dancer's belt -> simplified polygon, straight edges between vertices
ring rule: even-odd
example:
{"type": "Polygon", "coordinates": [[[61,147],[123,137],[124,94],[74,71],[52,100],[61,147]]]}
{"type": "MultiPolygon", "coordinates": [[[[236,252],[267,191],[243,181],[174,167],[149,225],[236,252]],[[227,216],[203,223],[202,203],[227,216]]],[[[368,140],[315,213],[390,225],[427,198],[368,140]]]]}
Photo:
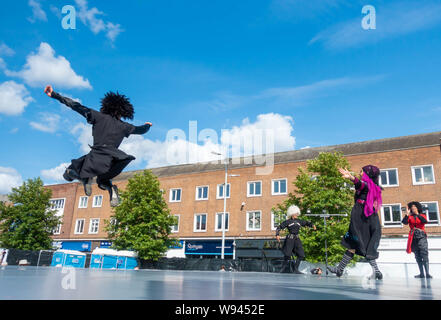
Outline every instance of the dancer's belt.
{"type": "Polygon", "coordinates": [[[286,237],[289,239],[294,239],[299,238],[298,234],[290,234],[286,237]]]}

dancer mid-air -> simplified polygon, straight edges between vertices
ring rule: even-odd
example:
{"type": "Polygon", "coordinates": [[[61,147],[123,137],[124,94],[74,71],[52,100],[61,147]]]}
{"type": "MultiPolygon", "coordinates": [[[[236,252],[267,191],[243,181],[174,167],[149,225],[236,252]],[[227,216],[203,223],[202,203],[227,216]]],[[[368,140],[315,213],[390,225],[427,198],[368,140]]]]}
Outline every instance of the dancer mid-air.
{"type": "Polygon", "coordinates": [[[117,206],[120,202],[117,186],[113,185],[111,180],[122,172],[122,171],[135,157],[126,154],[118,148],[125,137],[129,137],[132,134],[145,134],[153,124],[148,122],[140,126],[136,126],[120,120],[123,119],[133,119],[134,110],[132,105],[127,97],[118,93],[108,92],[101,101],[101,108],[99,112],[95,110],[88,108],[69,98],[62,96],[53,90],[52,86],[48,85],[44,91],[47,95],[59,101],[85,117],[88,123],[92,125],[93,145],[90,152],[86,155],[71,161],[71,165],[67,168],[63,176],[69,182],[77,179],[83,183],[86,195],[90,196],[92,192],[92,180],[95,176],[98,187],[109,192],[111,206],[117,206]]]}
{"type": "Polygon", "coordinates": [[[311,222],[298,219],[300,213],[300,209],[296,205],[291,205],[287,211],[287,216],[288,220],[284,221],[277,227],[276,232],[276,238],[280,243],[280,238],[279,234],[282,229],[288,228],[289,233],[286,238],[283,246],[282,251],[284,255],[284,261],[282,265],[281,272],[284,272],[286,268],[293,253],[297,256],[294,266],[294,273],[299,274],[304,274],[297,269],[299,268],[301,261],[305,259],[305,255],[301,240],[299,236],[299,232],[301,227],[307,226],[316,230],[316,226],[311,223],[311,222]]]}
{"type": "Polygon", "coordinates": [[[383,276],[375,262],[379,255],[378,248],[381,236],[381,227],[378,214],[382,204],[382,189],[379,185],[379,181],[380,170],[375,166],[369,165],[362,168],[361,174],[362,174],[361,180],[353,176],[347,169],[338,169],[343,177],[349,179],[354,183],[356,191],[354,197],[355,203],[352,209],[349,230],[344,236],[341,243],[347,249],[341,261],[337,267],[328,267],[329,271],[335,274],[339,277],[342,275],[345,268],[355,254],[365,257],[372,267],[375,278],[381,280],[383,276]]]}

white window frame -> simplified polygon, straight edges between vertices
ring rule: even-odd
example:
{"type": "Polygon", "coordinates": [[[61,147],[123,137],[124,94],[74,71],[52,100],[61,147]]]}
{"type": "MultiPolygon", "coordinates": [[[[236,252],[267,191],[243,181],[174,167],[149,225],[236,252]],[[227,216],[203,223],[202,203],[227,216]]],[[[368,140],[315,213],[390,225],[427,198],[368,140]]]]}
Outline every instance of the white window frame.
{"type": "MultiPolygon", "coordinates": [[[[222,232],[222,228],[219,229],[218,227],[219,219],[221,219],[223,212],[217,212],[215,215],[215,232],[222,232]]],[[[225,212],[226,216],[227,217],[226,222],[228,221],[228,224],[226,229],[225,230],[226,232],[229,231],[230,220],[229,213],[230,212],[225,212]]],[[[223,222],[221,221],[220,221],[221,223],[223,222]]]]}
{"type": "Polygon", "coordinates": [[[207,232],[208,228],[208,217],[207,213],[198,213],[194,214],[194,225],[193,232],[207,232]],[[197,217],[199,216],[205,216],[205,222],[206,220],[205,226],[205,230],[198,230],[196,229],[197,223],[197,217]]]}
{"type": "MultiPolygon", "coordinates": [[[[411,166],[411,170],[412,178],[413,185],[422,185],[435,184],[436,182],[435,177],[435,173],[434,169],[433,164],[429,164],[425,165],[411,166]],[[424,167],[431,167],[432,171],[433,178],[433,182],[416,182],[415,175],[415,171],[413,171],[417,168],[421,168],[424,167]]],[[[423,180],[424,178],[424,174],[422,174],[423,180]]]]}
{"type": "Polygon", "coordinates": [[[170,188],[169,197],[169,201],[170,203],[181,202],[182,196],[182,188],[172,188],[171,190],[170,188]],[[180,190],[180,194],[178,195],[180,195],[179,200],[173,200],[173,195],[174,191],[178,191],[176,190],[180,190]]]}
{"type": "Polygon", "coordinates": [[[247,211],[246,216],[246,231],[261,231],[262,229],[262,211],[260,210],[250,210],[252,211],[247,211]],[[259,229],[255,228],[250,229],[248,224],[251,212],[252,213],[258,213],[256,212],[260,213],[260,227],[259,229]]]}
{"type": "MultiPolygon", "coordinates": [[[[221,183],[223,184],[218,184],[217,186],[216,199],[224,199],[224,197],[222,196],[220,196],[220,186],[224,186],[225,183],[221,183]]],[[[229,192],[225,192],[228,194],[226,198],[229,199],[231,194],[231,184],[229,183],[227,183],[226,191],[230,191],[229,192]]]]}
{"type": "Polygon", "coordinates": [[[386,172],[387,174],[388,184],[381,184],[381,186],[386,188],[387,187],[399,187],[399,181],[398,168],[388,168],[386,169],[381,169],[380,172],[380,181],[381,179],[381,174],[382,172],[386,172]],[[389,184],[389,172],[387,172],[392,170],[396,170],[397,184],[392,184],[394,185],[389,184]]]}
{"type": "Polygon", "coordinates": [[[263,184],[261,180],[259,181],[248,181],[247,184],[247,197],[261,197],[263,193],[263,184]],[[250,194],[250,185],[254,183],[260,183],[260,189],[261,193],[258,195],[255,194],[253,195],[250,194]]]}
{"type": "Polygon", "coordinates": [[[88,201],[89,197],[87,196],[80,196],[79,201],[78,208],[85,209],[88,207],[88,201]],[[85,206],[81,206],[82,202],[83,197],[84,198],[88,199],[86,200],[86,204],[85,206]]]}
{"type": "Polygon", "coordinates": [[[196,186],[195,199],[197,201],[207,201],[209,198],[209,185],[203,185],[201,186],[196,186]],[[207,189],[207,198],[198,198],[198,188],[204,188],[206,187],[207,189]]]}
{"type": "Polygon", "coordinates": [[[59,235],[61,234],[61,230],[63,222],[61,220],[60,223],[55,227],[53,231],[53,235],[59,235]]]}
{"type": "Polygon", "coordinates": [[[100,218],[91,218],[89,221],[89,230],[88,234],[98,234],[99,232],[99,230],[100,218]],[[97,231],[93,232],[92,233],[92,229],[93,223],[92,222],[93,220],[97,220],[98,222],[97,227],[97,231]]]}
{"type": "MultiPolygon", "coordinates": [[[[439,226],[441,225],[440,221],[440,217],[439,206],[438,201],[420,201],[420,202],[424,210],[424,204],[426,204],[435,203],[437,208],[437,215],[438,223],[430,223],[425,224],[425,227],[434,227],[439,226]]],[[[427,214],[427,222],[429,218],[429,217],[427,214]]],[[[423,212],[424,214],[424,211],[423,212]]]]}
{"type": "Polygon", "coordinates": [[[177,225],[177,230],[173,230],[173,228],[175,225],[172,226],[171,234],[172,233],[178,233],[179,231],[180,218],[180,214],[175,214],[172,216],[177,217],[178,220],[177,225]]]}
{"type": "MultiPolygon", "coordinates": [[[[388,204],[382,204],[381,209],[381,221],[382,227],[387,228],[402,228],[403,226],[402,222],[401,222],[403,218],[403,214],[401,208],[401,203],[392,203],[388,204]],[[385,206],[390,207],[395,206],[399,206],[400,216],[400,218],[399,225],[387,225],[385,224],[384,211],[384,207],[387,207],[385,206]]],[[[392,212],[391,213],[392,215],[392,212]]]]}
{"type": "MultiPolygon", "coordinates": [[[[275,225],[275,215],[273,211],[271,213],[271,230],[274,231],[278,228],[275,225]]],[[[286,214],[284,214],[285,218],[284,217],[285,221],[287,218],[286,214]]]]}
{"type": "Polygon", "coordinates": [[[64,212],[65,205],[66,201],[66,198],[54,198],[49,200],[51,205],[50,210],[52,210],[56,211],[55,216],[59,217],[63,216],[64,212]],[[58,208],[56,207],[53,208],[53,203],[62,200],[63,206],[58,208]]]}
{"type": "Polygon", "coordinates": [[[287,195],[288,193],[288,179],[286,178],[280,178],[278,179],[272,179],[271,184],[271,189],[272,195],[287,195]],[[286,185],[286,191],[284,192],[280,192],[280,183],[279,186],[279,192],[276,193],[274,190],[274,183],[282,181],[283,180],[284,180],[286,185]]]}
{"type": "Polygon", "coordinates": [[[97,208],[102,207],[103,199],[103,195],[96,195],[93,197],[92,208],[97,208]],[[96,198],[100,197],[101,197],[101,200],[100,205],[95,205],[96,199],[96,198]]]}
{"type": "Polygon", "coordinates": [[[74,234],[84,234],[85,220],[84,218],[79,218],[81,219],[76,219],[75,227],[74,232],[74,234]],[[77,230],[78,228],[78,224],[81,220],[83,223],[82,228],[82,232],[78,232],[77,230]]]}

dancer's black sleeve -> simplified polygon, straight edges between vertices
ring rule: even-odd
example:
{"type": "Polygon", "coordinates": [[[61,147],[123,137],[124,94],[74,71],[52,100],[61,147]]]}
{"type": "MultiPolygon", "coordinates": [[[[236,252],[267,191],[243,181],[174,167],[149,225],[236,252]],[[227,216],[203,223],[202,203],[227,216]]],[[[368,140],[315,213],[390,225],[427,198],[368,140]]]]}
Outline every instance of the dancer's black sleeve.
{"type": "Polygon", "coordinates": [[[285,221],[281,223],[276,229],[276,236],[278,236],[281,230],[285,229],[287,226],[287,221],[285,221]]]}
{"type": "Polygon", "coordinates": [[[367,187],[367,186],[365,182],[361,180],[356,177],[355,178],[353,182],[356,190],[360,190],[366,187],[367,187]]]}
{"type": "Polygon", "coordinates": [[[135,126],[131,124],[124,122],[125,126],[124,132],[125,130],[125,136],[128,137],[133,134],[141,135],[144,134],[149,131],[149,130],[151,126],[150,124],[146,124],[139,126],[135,126]]]}
{"type": "Polygon", "coordinates": [[[94,110],[91,109],[82,105],[78,102],[66,97],[65,97],[54,91],[53,91],[51,95],[51,97],[55,99],[69,107],[73,110],[77,112],[86,118],[89,123],[93,124],[94,120],[93,121],[93,116],[94,110]]]}
{"type": "Polygon", "coordinates": [[[406,225],[408,224],[408,216],[407,215],[402,219],[402,223],[406,225]]]}
{"type": "Polygon", "coordinates": [[[299,220],[300,223],[302,227],[306,226],[311,228],[313,227],[313,223],[312,222],[303,220],[299,220]]]}

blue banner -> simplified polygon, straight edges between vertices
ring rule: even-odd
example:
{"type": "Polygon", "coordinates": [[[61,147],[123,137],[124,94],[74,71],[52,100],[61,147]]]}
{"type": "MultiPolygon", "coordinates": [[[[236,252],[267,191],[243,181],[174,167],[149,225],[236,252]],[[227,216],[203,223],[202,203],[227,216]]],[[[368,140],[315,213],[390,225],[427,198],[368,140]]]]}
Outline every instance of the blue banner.
{"type": "MultiPolygon", "coordinates": [[[[222,247],[222,240],[216,240],[208,241],[210,240],[199,241],[193,240],[195,241],[189,241],[187,240],[185,244],[185,254],[206,255],[221,255],[222,247]]],[[[224,251],[224,255],[233,255],[233,240],[225,240],[224,251]]]]}
{"type": "Polygon", "coordinates": [[[64,241],[66,242],[62,242],[62,249],[70,250],[83,251],[90,251],[91,249],[91,241],[64,241]]]}

